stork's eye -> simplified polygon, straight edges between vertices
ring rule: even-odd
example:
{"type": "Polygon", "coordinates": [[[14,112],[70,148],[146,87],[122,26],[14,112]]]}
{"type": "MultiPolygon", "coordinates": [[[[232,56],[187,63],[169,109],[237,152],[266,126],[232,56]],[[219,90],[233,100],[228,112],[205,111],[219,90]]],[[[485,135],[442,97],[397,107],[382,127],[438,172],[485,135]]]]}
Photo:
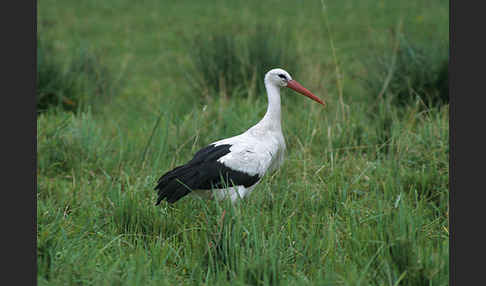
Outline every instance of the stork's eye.
{"type": "Polygon", "coordinates": [[[285,80],[287,80],[286,76],[283,74],[278,74],[279,77],[285,80]]]}

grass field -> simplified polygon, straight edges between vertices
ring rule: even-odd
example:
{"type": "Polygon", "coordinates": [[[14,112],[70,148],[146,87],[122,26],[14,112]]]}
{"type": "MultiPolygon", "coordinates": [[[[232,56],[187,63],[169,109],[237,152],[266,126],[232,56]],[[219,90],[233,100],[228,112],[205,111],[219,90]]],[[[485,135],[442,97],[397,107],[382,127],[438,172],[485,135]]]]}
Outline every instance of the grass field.
{"type": "Polygon", "coordinates": [[[449,285],[449,108],[447,104],[428,107],[416,96],[406,105],[396,105],[385,80],[378,82],[384,92],[373,94],[363,83],[363,78],[373,78],[372,58],[385,54],[392,58],[399,34],[407,35],[409,42],[418,43],[439,54],[448,51],[449,1],[289,1],[94,1],[61,1],[46,0],[38,2],[38,35],[51,40],[57,59],[66,63],[73,59],[80,47],[93,52],[115,80],[116,92],[107,101],[72,112],[54,108],[39,114],[37,120],[37,276],[39,285],[411,285],[449,285]],[[287,145],[286,162],[276,173],[267,176],[249,198],[234,205],[185,197],[174,205],[155,206],[155,182],[164,172],[192,158],[195,151],[213,141],[241,133],[258,121],[266,111],[266,95],[243,90],[205,95],[195,92],[190,83],[195,67],[190,54],[199,48],[193,40],[220,30],[242,40],[258,25],[266,25],[291,36],[292,42],[282,42],[283,50],[291,46],[299,55],[299,71],[288,70],[297,80],[328,103],[326,109],[288,90],[282,93],[283,129],[287,145]]]}

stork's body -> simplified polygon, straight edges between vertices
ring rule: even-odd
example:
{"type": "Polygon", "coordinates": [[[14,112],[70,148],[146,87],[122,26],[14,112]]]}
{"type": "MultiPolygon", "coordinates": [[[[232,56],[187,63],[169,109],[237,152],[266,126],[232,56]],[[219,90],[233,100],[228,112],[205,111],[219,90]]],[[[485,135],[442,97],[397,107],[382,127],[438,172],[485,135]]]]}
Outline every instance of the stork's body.
{"type": "Polygon", "coordinates": [[[279,168],[283,162],[286,147],[281,126],[281,115],[280,88],[285,86],[293,89],[324,105],[322,101],[292,79],[288,73],[281,69],[273,69],[267,73],[264,79],[268,97],[268,106],[265,116],[255,125],[242,134],[214,142],[200,150],[196,153],[191,161],[168,172],[161,177],[155,189],[159,190],[157,204],[164,199],[172,204],[184,196],[190,193],[204,197],[218,199],[230,198],[233,202],[248,195],[261,180],[264,175],[279,168]]]}

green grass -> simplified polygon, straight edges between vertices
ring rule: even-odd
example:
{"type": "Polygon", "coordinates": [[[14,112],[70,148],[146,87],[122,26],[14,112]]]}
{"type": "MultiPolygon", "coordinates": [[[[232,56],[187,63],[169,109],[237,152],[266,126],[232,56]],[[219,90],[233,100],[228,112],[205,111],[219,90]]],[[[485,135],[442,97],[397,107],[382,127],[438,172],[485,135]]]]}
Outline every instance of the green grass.
{"type": "Polygon", "coordinates": [[[446,45],[437,40],[431,43],[419,44],[412,42],[404,35],[399,33],[395,38],[394,46],[383,49],[377,49],[375,56],[369,61],[369,65],[376,68],[369,71],[370,76],[365,78],[364,82],[368,89],[371,99],[386,96],[391,97],[394,104],[398,106],[409,105],[417,99],[423,102],[424,107],[440,106],[449,102],[448,85],[448,49],[446,45]]]}
{"type": "Polygon", "coordinates": [[[268,70],[282,66],[291,71],[294,76],[299,76],[298,54],[294,45],[286,44],[294,42],[290,34],[268,24],[256,24],[251,30],[239,34],[237,28],[227,28],[199,35],[193,41],[192,46],[199,47],[191,52],[191,57],[194,64],[194,69],[189,81],[194,87],[194,96],[206,101],[208,96],[236,96],[265,93],[265,88],[262,79],[268,70]]]}
{"type": "Polygon", "coordinates": [[[70,57],[66,57],[56,49],[53,39],[43,36],[38,37],[37,52],[37,76],[36,87],[37,109],[39,113],[44,112],[49,109],[56,108],[71,111],[84,111],[88,108],[99,110],[101,105],[109,103],[113,98],[114,95],[118,94],[121,88],[122,80],[122,71],[117,71],[117,78],[106,66],[99,55],[89,50],[86,46],[82,45],[69,53],[70,57]]]}
{"type": "Polygon", "coordinates": [[[429,107],[417,99],[397,108],[387,96],[372,100],[361,79],[375,69],[366,60],[373,56],[372,47],[390,47],[389,29],[396,29],[402,20],[402,31],[424,46],[433,40],[448,43],[448,1],[365,1],[337,2],[305,1],[297,5],[292,1],[179,1],[172,3],[148,0],[138,6],[128,1],[58,1],[48,0],[38,6],[39,33],[52,38],[55,47],[70,63],[81,43],[98,52],[111,71],[128,71],[124,83],[108,103],[74,113],[53,108],[37,116],[37,278],[39,285],[259,285],[448,285],[449,277],[449,184],[449,106],[429,107]],[[235,38],[247,40],[258,24],[273,26],[288,34],[299,59],[299,71],[287,70],[300,82],[328,103],[325,109],[289,90],[282,93],[283,129],[288,148],[284,165],[275,173],[266,177],[249,198],[234,205],[185,197],[176,204],[155,206],[155,182],[164,172],[190,159],[195,151],[213,141],[243,132],[262,117],[266,109],[266,96],[242,96],[246,91],[237,90],[229,97],[218,95],[197,99],[187,81],[194,64],[190,55],[196,48],[192,40],[224,27],[235,31],[235,38]]]}

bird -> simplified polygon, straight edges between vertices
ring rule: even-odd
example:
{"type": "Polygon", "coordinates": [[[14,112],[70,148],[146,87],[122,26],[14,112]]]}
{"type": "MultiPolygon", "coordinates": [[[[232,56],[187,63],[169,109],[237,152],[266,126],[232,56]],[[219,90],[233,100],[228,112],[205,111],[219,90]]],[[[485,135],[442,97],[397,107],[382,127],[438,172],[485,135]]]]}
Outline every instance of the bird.
{"type": "Polygon", "coordinates": [[[280,90],[285,86],[317,102],[325,107],[325,102],[294,80],[288,72],[280,68],[275,68],[268,71],[264,77],[264,83],[267,93],[268,103],[266,113],[260,121],[241,134],[213,142],[196,152],[191,160],[184,164],[176,167],[162,175],[158,180],[155,189],[158,195],[155,206],[160,204],[164,200],[172,204],[189,194],[208,199],[222,200],[229,198],[233,203],[249,195],[261,181],[265,174],[273,172],[283,164],[286,147],[281,124],[281,103],[280,90]]]}

